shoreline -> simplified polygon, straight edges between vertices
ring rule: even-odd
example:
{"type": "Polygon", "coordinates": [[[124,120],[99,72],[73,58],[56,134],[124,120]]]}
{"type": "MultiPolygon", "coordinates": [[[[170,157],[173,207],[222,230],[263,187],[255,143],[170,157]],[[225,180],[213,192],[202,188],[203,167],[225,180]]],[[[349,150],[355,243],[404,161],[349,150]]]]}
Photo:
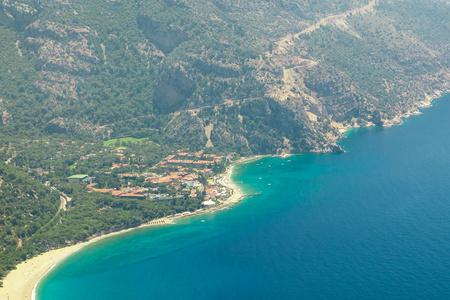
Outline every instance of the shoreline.
{"type": "Polygon", "coordinates": [[[168,224],[167,218],[160,218],[134,228],[130,228],[92,237],[87,241],[42,253],[30,259],[24,261],[17,265],[15,269],[9,272],[3,280],[3,286],[0,290],[0,300],[7,299],[35,299],[36,287],[45,275],[50,271],[59,263],[72,254],[86,246],[107,238],[117,235],[125,233],[138,228],[157,226],[168,224]]]}
{"type": "MultiPolygon", "coordinates": [[[[449,92],[439,90],[435,90],[432,94],[425,94],[424,100],[416,102],[414,107],[402,113],[398,113],[389,119],[383,119],[383,124],[379,127],[385,128],[389,128],[394,126],[398,126],[403,124],[405,120],[412,116],[422,114],[421,109],[427,108],[433,106],[433,102],[447,95],[449,92]]],[[[353,129],[372,127],[378,126],[373,123],[369,121],[367,124],[362,126],[354,124],[336,128],[343,135],[339,139],[345,138],[346,133],[353,129]]]]}
{"type": "MultiPolygon", "coordinates": [[[[139,226],[118,231],[91,237],[88,241],[82,242],[66,247],[48,251],[38,255],[17,265],[15,269],[8,273],[3,280],[3,286],[0,290],[0,300],[29,299],[35,300],[37,287],[43,278],[59,263],[84,247],[100,240],[141,228],[166,225],[171,224],[176,220],[208,213],[213,213],[226,208],[237,203],[242,199],[248,196],[243,194],[231,179],[233,169],[236,165],[248,163],[267,157],[278,157],[285,158],[296,154],[284,154],[280,155],[261,155],[246,157],[242,158],[228,166],[226,170],[216,182],[228,188],[232,191],[231,197],[211,207],[198,210],[194,212],[184,212],[168,217],[153,220],[139,226]]],[[[432,106],[434,101],[446,95],[447,94],[439,91],[432,96],[428,95],[425,100],[417,103],[417,107],[394,117],[382,127],[389,127],[402,124],[403,120],[413,115],[421,114],[419,109],[432,106]]],[[[344,137],[346,131],[360,127],[352,127],[343,128],[344,137]]]]}
{"type": "Polygon", "coordinates": [[[208,208],[205,208],[200,211],[180,213],[171,217],[166,217],[150,221],[139,226],[118,231],[91,237],[88,241],[78,243],[74,245],[48,251],[40,254],[19,264],[3,278],[3,286],[0,290],[0,300],[31,299],[35,300],[37,287],[43,278],[56,266],[63,260],[85,247],[99,241],[110,237],[128,232],[135,229],[173,224],[175,220],[182,219],[207,213],[213,213],[226,208],[237,203],[242,199],[246,197],[232,181],[231,177],[234,166],[258,160],[266,156],[253,156],[251,157],[244,157],[228,166],[226,170],[218,181],[222,185],[230,189],[232,193],[230,197],[220,203],[208,208]]]}

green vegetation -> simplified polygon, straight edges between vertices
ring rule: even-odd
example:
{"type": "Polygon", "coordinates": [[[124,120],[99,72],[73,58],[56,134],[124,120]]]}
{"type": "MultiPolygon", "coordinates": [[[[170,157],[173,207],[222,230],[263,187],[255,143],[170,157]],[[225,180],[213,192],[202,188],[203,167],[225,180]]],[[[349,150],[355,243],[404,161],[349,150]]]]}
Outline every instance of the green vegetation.
{"type": "Polygon", "coordinates": [[[146,138],[139,139],[131,137],[127,137],[125,138],[113,139],[105,141],[104,142],[104,146],[108,146],[106,147],[112,146],[116,146],[120,147],[122,146],[126,146],[128,143],[129,142],[133,144],[137,144],[138,142],[142,142],[141,143],[149,141],[149,140],[150,139],[146,138]]]}
{"type": "Polygon", "coordinates": [[[57,214],[60,204],[59,193],[52,191],[25,173],[11,166],[0,163],[0,180],[1,184],[0,197],[0,208],[2,217],[0,221],[0,234],[2,247],[0,254],[0,273],[3,277],[5,272],[11,269],[19,262],[48,249],[42,245],[43,240],[38,243],[33,242],[33,238],[46,230],[44,228],[55,225],[59,218],[57,214]]]}
{"type": "Polygon", "coordinates": [[[0,175],[2,179],[2,186],[0,198],[2,214],[0,235],[3,247],[0,253],[0,271],[2,276],[19,262],[43,252],[69,244],[84,240],[93,235],[112,230],[134,227],[153,219],[188,210],[192,211],[201,207],[200,200],[191,198],[168,201],[141,201],[133,199],[120,199],[96,193],[88,193],[81,184],[60,183],[57,188],[71,196],[71,200],[67,204],[67,210],[59,210],[60,204],[60,197],[58,192],[50,190],[18,169],[1,163],[0,168],[0,175]]]}
{"type": "MultiPolygon", "coordinates": [[[[137,139],[126,139],[127,147],[116,149],[99,142],[94,144],[77,141],[48,139],[44,141],[33,141],[17,140],[13,143],[4,144],[0,151],[0,157],[2,161],[10,160],[10,164],[0,163],[0,198],[2,214],[0,230],[1,242],[3,246],[0,250],[0,276],[3,276],[19,262],[43,252],[85,240],[93,235],[120,229],[134,227],[154,219],[186,211],[194,211],[202,207],[202,198],[193,198],[186,196],[165,201],[150,201],[146,199],[119,198],[85,190],[86,183],[67,183],[68,178],[84,178],[86,173],[95,178],[97,187],[115,189],[119,189],[123,186],[133,186],[142,185],[155,188],[153,184],[144,185],[143,177],[131,178],[124,182],[118,179],[118,173],[143,172],[166,156],[170,149],[147,141],[142,142],[137,139]],[[113,164],[124,164],[122,168],[110,170],[113,164]],[[60,208],[63,197],[66,201],[65,210],[60,208]],[[143,165],[149,166],[142,170],[143,165]]],[[[174,197],[175,192],[160,186],[160,192],[174,197]]],[[[224,164],[214,166],[216,170],[223,170],[224,164]]]]}
{"type": "MultiPolygon", "coordinates": [[[[55,1],[11,0],[0,3],[0,9],[18,17],[13,20],[6,13],[0,20],[0,189],[2,206],[0,268],[1,276],[20,261],[41,252],[85,239],[94,234],[137,225],[157,217],[202,207],[199,198],[192,198],[184,191],[183,197],[165,201],[146,201],[119,198],[85,190],[83,184],[69,184],[66,178],[75,174],[87,174],[95,179],[99,189],[118,189],[124,185],[156,188],[158,184],[145,182],[145,176],[123,179],[119,175],[177,171],[179,166],[171,165],[150,169],[176,150],[189,148],[191,152],[202,150],[210,154],[236,152],[236,157],[256,154],[322,151],[338,151],[339,126],[383,125],[390,122],[393,117],[416,108],[420,101],[439,90],[448,91],[450,25],[448,21],[449,5],[446,1],[404,0],[334,0],[312,1],[298,0],[268,1],[251,0],[245,1],[219,0],[209,1],[155,0],[104,1],[92,0],[55,1]],[[64,211],[59,210],[61,191],[72,199],[64,211]],[[16,4],[26,4],[30,9],[28,13],[13,11],[16,4]]],[[[223,171],[227,163],[221,162],[210,167],[216,172],[223,171]]],[[[175,190],[162,187],[162,191],[173,197],[175,190]]],[[[206,182],[203,174],[198,181],[206,182]]]]}

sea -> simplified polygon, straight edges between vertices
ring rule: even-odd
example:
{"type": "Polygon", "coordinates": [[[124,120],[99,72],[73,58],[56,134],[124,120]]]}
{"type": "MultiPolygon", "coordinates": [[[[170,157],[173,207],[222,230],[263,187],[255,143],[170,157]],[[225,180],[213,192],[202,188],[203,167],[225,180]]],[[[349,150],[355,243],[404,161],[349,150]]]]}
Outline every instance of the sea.
{"type": "Polygon", "coordinates": [[[434,102],[434,106],[422,110],[423,114],[410,117],[403,125],[390,128],[375,127],[351,130],[340,143],[346,153],[304,154],[282,158],[269,157],[235,167],[232,178],[244,193],[262,193],[245,199],[231,208],[210,214],[179,220],[173,225],[140,229],[102,240],[84,248],[59,264],[42,280],[37,289],[37,300],[166,299],[450,299],[450,94],[434,102]]]}

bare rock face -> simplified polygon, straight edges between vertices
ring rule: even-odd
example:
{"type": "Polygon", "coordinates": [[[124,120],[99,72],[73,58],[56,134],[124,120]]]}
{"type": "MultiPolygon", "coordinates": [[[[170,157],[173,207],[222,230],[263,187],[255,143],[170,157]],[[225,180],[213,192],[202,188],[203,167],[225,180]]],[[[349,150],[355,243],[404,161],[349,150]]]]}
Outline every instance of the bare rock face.
{"type": "Polygon", "coordinates": [[[47,101],[56,102],[58,99],[69,98],[77,99],[76,89],[77,83],[81,81],[83,76],[89,75],[93,69],[100,61],[94,53],[93,45],[89,40],[92,34],[90,28],[86,27],[73,27],[54,22],[47,22],[37,21],[26,27],[24,45],[25,49],[37,57],[36,64],[36,68],[40,73],[39,78],[36,83],[37,87],[42,91],[50,95],[47,101]]]}
{"type": "Polygon", "coordinates": [[[168,113],[173,112],[182,107],[186,100],[191,96],[195,89],[193,81],[189,79],[181,67],[173,67],[164,73],[163,73],[155,88],[154,97],[154,106],[162,113],[168,113]]]}
{"type": "Polygon", "coordinates": [[[100,138],[103,138],[109,134],[106,129],[99,126],[95,126],[91,124],[72,119],[70,118],[58,117],[51,120],[46,124],[44,129],[47,133],[54,134],[54,133],[61,134],[71,134],[76,133],[81,134],[85,133],[86,134],[92,134],[100,138]]]}
{"type": "Polygon", "coordinates": [[[37,10],[29,5],[20,1],[4,0],[0,2],[0,24],[7,27],[12,26],[19,28],[23,28],[29,24],[29,23],[37,13],[37,10]]]}
{"type": "Polygon", "coordinates": [[[9,124],[12,119],[12,117],[11,115],[5,107],[5,105],[2,98],[0,98],[0,123],[1,125],[5,125],[9,124]]]}
{"type": "Polygon", "coordinates": [[[68,120],[64,118],[57,118],[50,120],[46,125],[45,130],[49,133],[55,133],[64,134],[70,131],[70,126],[68,120]]]}
{"type": "Polygon", "coordinates": [[[184,41],[188,40],[189,37],[187,33],[177,28],[165,27],[159,22],[147,16],[141,15],[138,18],[138,24],[139,28],[143,31],[147,38],[155,45],[165,54],[169,53],[180,44],[184,41]]]}
{"type": "Polygon", "coordinates": [[[75,75],[85,75],[89,74],[92,68],[99,60],[94,54],[93,47],[88,39],[91,34],[91,30],[86,27],[72,27],[53,22],[40,22],[38,21],[28,26],[25,31],[26,38],[25,41],[25,47],[30,51],[38,55],[37,69],[46,71],[63,72],[75,75]]]}

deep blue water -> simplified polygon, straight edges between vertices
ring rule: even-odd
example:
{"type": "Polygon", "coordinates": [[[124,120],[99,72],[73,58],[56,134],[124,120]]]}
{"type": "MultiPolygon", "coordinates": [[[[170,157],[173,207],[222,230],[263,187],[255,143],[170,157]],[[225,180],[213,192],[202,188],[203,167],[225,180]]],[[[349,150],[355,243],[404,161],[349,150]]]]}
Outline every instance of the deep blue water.
{"type": "Polygon", "coordinates": [[[450,96],[446,96],[435,103],[434,107],[423,110],[423,115],[411,117],[404,125],[388,129],[370,128],[353,131],[349,137],[341,142],[347,153],[339,154],[305,154],[284,159],[268,158],[236,168],[233,180],[244,182],[239,186],[247,193],[259,191],[263,194],[245,200],[231,209],[216,213],[179,221],[177,225],[137,230],[101,241],[82,250],[57,267],[45,278],[38,291],[39,299],[296,299],[450,299],[450,96]]]}

